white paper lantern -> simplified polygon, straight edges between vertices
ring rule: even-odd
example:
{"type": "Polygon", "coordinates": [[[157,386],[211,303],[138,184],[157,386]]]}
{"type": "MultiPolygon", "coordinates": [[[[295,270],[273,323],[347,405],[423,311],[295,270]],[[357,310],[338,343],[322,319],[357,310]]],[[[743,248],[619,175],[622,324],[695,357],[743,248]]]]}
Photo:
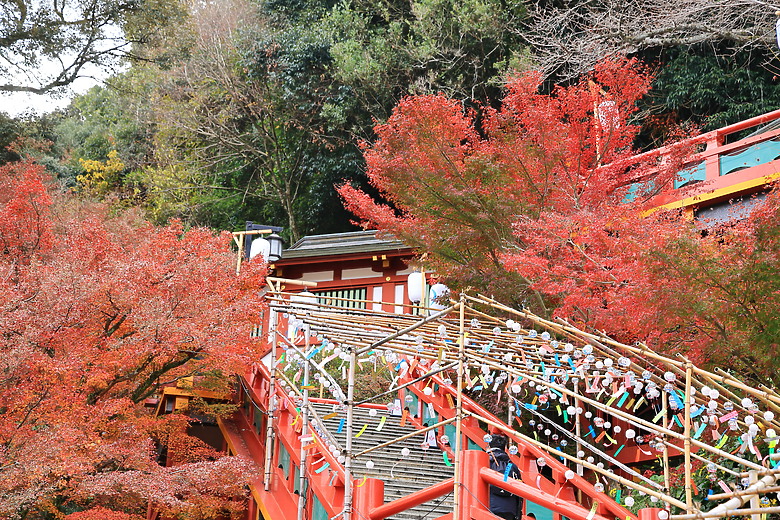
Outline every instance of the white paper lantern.
{"type": "Polygon", "coordinates": [[[250,246],[250,251],[249,256],[250,260],[254,258],[259,255],[264,261],[268,262],[271,250],[271,243],[264,238],[260,237],[253,239],[250,246]]]}
{"type": "Polygon", "coordinates": [[[407,280],[407,288],[409,300],[416,303],[422,301],[423,292],[425,285],[424,275],[421,272],[415,271],[408,275],[407,280]]]}
{"type": "Polygon", "coordinates": [[[446,298],[449,292],[449,288],[445,285],[441,283],[432,285],[429,291],[429,307],[434,310],[441,310],[447,307],[446,298]]]}

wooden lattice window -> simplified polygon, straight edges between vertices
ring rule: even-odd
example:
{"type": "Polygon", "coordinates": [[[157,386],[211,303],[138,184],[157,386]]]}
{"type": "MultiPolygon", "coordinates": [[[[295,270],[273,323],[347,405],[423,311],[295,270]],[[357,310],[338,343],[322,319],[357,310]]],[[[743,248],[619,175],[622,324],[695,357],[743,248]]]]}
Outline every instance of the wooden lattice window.
{"type": "Polygon", "coordinates": [[[366,286],[358,288],[341,289],[326,291],[319,291],[315,293],[318,300],[318,304],[323,305],[348,309],[362,310],[366,309],[367,290],[366,286]]]}

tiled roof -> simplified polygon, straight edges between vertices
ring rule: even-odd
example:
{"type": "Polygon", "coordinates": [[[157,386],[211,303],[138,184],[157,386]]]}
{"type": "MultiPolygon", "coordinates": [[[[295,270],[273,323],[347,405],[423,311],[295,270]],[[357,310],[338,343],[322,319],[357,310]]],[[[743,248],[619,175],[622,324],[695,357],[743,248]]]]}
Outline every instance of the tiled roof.
{"type": "Polygon", "coordinates": [[[282,252],[282,261],[289,259],[361,253],[369,253],[406,250],[410,248],[399,240],[391,237],[385,238],[377,238],[377,231],[371,230],[353,232],[306,236],[282,252]]]}

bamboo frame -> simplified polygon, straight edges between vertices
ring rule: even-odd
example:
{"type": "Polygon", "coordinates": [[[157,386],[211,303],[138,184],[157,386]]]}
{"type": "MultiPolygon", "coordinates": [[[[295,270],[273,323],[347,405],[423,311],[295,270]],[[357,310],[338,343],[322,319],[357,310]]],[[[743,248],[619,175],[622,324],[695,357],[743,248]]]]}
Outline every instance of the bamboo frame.
{"type": "MultiPolygon", "coordinates": [[[[398,354],[447,364],[431,370],[413,381],[417,382],[456,367],[456,416],[422,431],[456,421],[455,455],[455,486],[453,520],[460,520],[462,471],[461,458],[463,438],[462,421],[465,416],[473,416],[493,427],[509,431],[538,447],[577,464],[578,473],[586,468],[623,485],[656,497],[696,518],[704,518],[695,508],[692,495],[690,463],[692,459],[710,462],[706,457],[725,458],[738,466],[763,475],[762,488],[751,493],[754,497],[766,491],[776,480],[773,470],[768,473],[761,465],[693,438],[692,396],[694,390],[707,386],[719,391],[723,399],[734,399],[735,410],[744,413],[738,393],[754,398],[768,408],[780,410],[780,396],[769,389],[756,390],[724,373],[715,373],[698,368],[686,359],[678,360],[655,353],[645,345],[625,345],[606,336],[582,331],[563,321],[555,322],[507,307],[489,298],[461,294],[459,302],[442,311],[422,319],[416,316],[401,316],[369,310],[371,302],[367,302],[366,309],[350,309],[347,315],[337,313],[343,310],[334,305],[313,305],[304,318],[306,323],[350,351],[350,380],[353,384],[358,355],[380,347],[398,354]],[[550,447],[463,408],[466,371],[477,366],[508,373],[511,378],[520,378],[561,395],[562,401],[573,399],[575,407],[590,408],[625,421],[630,425],[663,438],[664,482],[667,492],[660,493],[586,461],[550,447]],[[685,380],[685,408],[681,434],[670,425],[652,423],[616,406],[599,401],[600,394],[589,397],[588,380],[602,388],[607,374],[592,375],[588,369],[580,377],[574,368],[574,377],[584,380],[584,392],[579,383],[572,389],[540,372],[538,366],[548,360],[537,349],[549,343],[549,339],[529,337],[529,330],[522,326],[519,332],[507,331],[501,319],[466,305],[467,301],[519,318],[533,327],[541,327],[579,346],[591,345],[595,359],[616,362],[623,357],[632,358],[633,368],[645,366],[651,370],[650,381],[664,385],[658,370],[666,370],[685,380]],[[685,502],[668,495],[670,448],[680,453],[685,459],[685,502]],[[497,332],[479,327],[469,331],[469,346],[466,345],[466,315],[499,327],[497,332]],[[437,334],[437,324],[453,335],[457,332],[458,341],[454,343],[437,334]],[[411,340],[415,337],[423,338],[416,348],[411,340]],[[455,308],[459,310],[457,320],[450,317],[455,308]],[[514,341],[518,333],[524,337],[520,344],[514,341]],[[493,350],[479,350],[489,342],[493,350]],[[683,449],[669,440],[682,441],[683,449]],[[458,364],[449,362],[456,355],[458,364]],[[694,454],[693,447],[702,451],[694,454]]],[[[284,294],[278,293],[270,298],[277,313],[288,309],[284,294]]],[[[580,413],[575,415],[575,432],[578,453],[583,447],[580,413]]],[[[347,429],[351,433],[353,418],[348,412],[354,404],[348,382],[347,397],[348,411],[347,429]]],[[[661,391],[662,417],[668,418],[669,396],[661,391]]],[[[356,458],[379,447],[352,454],[349,445],[346,450],[349,465],[356,458]]],[[[351,494],[345,496],[345,519],[351,514],[351,494]]],[[[733,470],[717,464],[725,473],[737,475],[733,470]]],[[[776,425],[779,421],[761,419],[765,425],[776,425]]],[[[673,515],[673,519],[685,520],[685,515],[673,515]]],[[[284,335],[279,334],[289,346],[294,346],[284,335]]],[[[327,367],[315,365],[320,370],[327,374],[327,367]]]]}

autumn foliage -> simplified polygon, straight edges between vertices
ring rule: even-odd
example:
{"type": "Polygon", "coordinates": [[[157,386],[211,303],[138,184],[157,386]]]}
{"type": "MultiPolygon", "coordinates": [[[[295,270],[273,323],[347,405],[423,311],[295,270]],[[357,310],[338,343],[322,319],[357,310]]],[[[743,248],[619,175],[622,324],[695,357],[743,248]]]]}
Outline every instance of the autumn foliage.
{"type": "Polygon", "coordinates": [[[248,265],[240,277],[235,276],[229,236],[204,229],[183,229],[178,223],[158,229],[128,213],[110,215],[102,207],[50,195],[42,167],[28,161],[0,167],[0,335],[0,516],[11,518],[53,518],[58,511],[76,513],[67,518],[133,518],[150,500],[174,513],[207,519],[222,510],[226,497],[237,496],[248,469],[245,463],[219,453],[186,434],[188,419],[181,414],[154,416],[143,404],[166,386],[187,377],[218,390],[227,390],[231,373],[251,360],[257,349],[248,333],[260,307],[257,289],[263,281],[264,265],[248,265]],[[170,469],[157,465],[157,451],[170,446],[174,440],[199,449],[200,458],[170,469]],[[100,508],[114,510],[111,516],[100,508]]]}
{"type": "MultiPolygon", "coordinates": [[[[456,288],[473,288],[547,316],[561,317],[608,332],[626,341],[644,340],[661,348],[683,349],[703,362],[722,342],[736,340],[734,328],[713,323],[724,308],[720,302],[699,316],[683,303],[669,306],[668,299],[690,287],[688,303],[714,293],[703,272],[689,273],[690,256],[705,255],[714,265],[732,254],[710,240],[700,240],[701,230],[675,213],[654,211],[653,196],[670,188],[691,148],[686,144],[670,145],[663,157],[653,152],[641,154],[632,146],[640,127],[634,122],[637,101],[648,92],[651,76],[637,60],[605,61],[578,83],[541,93],[539,75],[531,72],[509,79],[501,108],[473,112],[442,96],[407,97],[399,103],[388,123],[376,126],[377,142],[363,145],[370,182],[391,205],[385,205],[347,184],[339,188],[346,205],[366,226],[389,232],[428,255],[427,262],[456,288]]],[[[744,223],[738,242],[741,255],[750,256],[753,224],[744,223]]],[[[750,350],[750,341],[740,340],[731,353],[750,350]]],[[[766,360],[759,372],[770,375],[773,362],[766,360]]]]}

